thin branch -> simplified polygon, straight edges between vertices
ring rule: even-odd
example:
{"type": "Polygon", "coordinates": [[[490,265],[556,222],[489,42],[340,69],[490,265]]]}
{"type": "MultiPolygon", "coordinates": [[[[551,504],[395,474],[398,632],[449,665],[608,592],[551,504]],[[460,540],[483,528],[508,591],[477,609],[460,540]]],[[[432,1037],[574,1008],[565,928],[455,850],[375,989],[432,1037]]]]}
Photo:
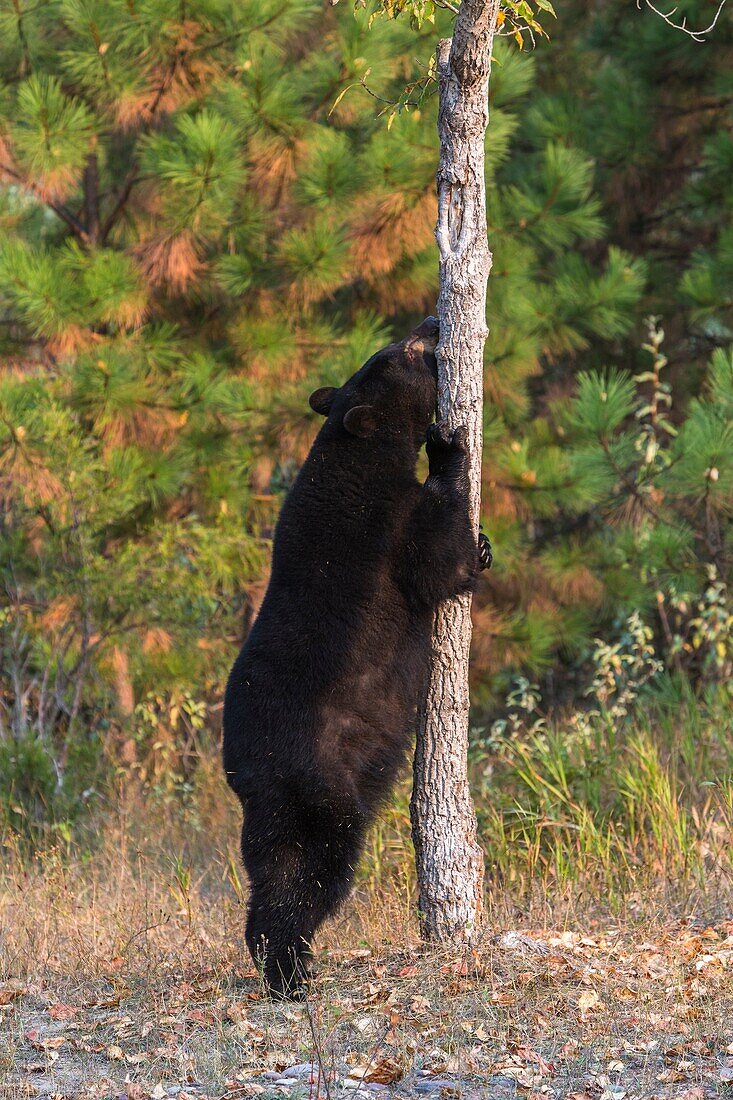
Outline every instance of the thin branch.
{"type": "Polygon", "coordinates": [[[331,1100],[331,1095],[327,1071],[324,1062],[321,1048],[310,1003],[306,1000],[306,1009],[313,1042],[314,1051],[316,1055],[318,1066],[319,1086],[322,1079],[326,1095],[326,1100],[331,1100]]]}
{"type": "Polygon", "coordinates": [[[390,100],[374,92],[367,84],[364,78],[359,83],[370,96],[377,101],[391,107],[408,106],[416,107],[420,105],[417,101],[405,100],[390,100]]]}
{"type": "Polygon", "coordinates": [[[16,15],[16,26],[18,37],[22,47],[23,53],[23,65],[21,71],[21,76],[25,76],[31,71],[31,61],[28,41],[23,23],[23,19],[30,11],[23,11],[18,0],[13,0],[13,5],[16,15]]]}
{"type": "Polygon", "coordinates": [[[84,207],[87,230],[90,240],[94,243],[99,237],[99,185],[98,164],[97,155],[93,153],[88,157],[84,172],[83,179],[84,207]]]}
{"type": "MultiPolygon", "coordinates": [[[[700,30],[693,30],[687,26],[687,17],[683,16],[681,23],[674,22],[673,17],[678,10],[677,5],[666,14],[656,7],[651,0],[644,0],[645,5],[671,27],[684,33],[697,42],[705,42],[705,37],[716,27],[727,0],[721,0],[715,15],[709,26],[700,30]]],[[[637,0],[637,8],[641,11],[641,0],[637,0]]]]}
{"type": "Polygon", "coordinates": [[[132,165],[122,186],[122,188],[112,209],[105,220],[100,232],[100,243],[105,244],[110,232],[126,205],[134,186],[139,180],[138,176],[139,164],[136,159],[132,165]]]}
{"type": "Polygon", "coordinates": [[[630,496],[637,502],[641,509],[658,522],[678,532],[683,531],[680,526],[657,511],[644,496],[642,492],[645,483],[638,485],[633,482],[627,472],[613,457],[610,446],[607,439],[601,438],[599,442],[609,464],[616,475],[620,479],[630,496]]]}
{"type": "Polygon", "coordinates": [[[205,42],[190,51],[193,55],[205,50],[215,49],[222,45],[227,45],[245,35],[249,35],[268,28],[272,24],[276,22],[283,15],[287,9],[287,5],[283,5],[280,9],[275,12],[262,22],[253,26],[246,27],[217,39],[210,42],[205,42]]]}
{"type": "Polygon", "coordinates": [[[373,100],[385,105],[379,116],[385,114],[388,108],[392,107],[394,112],[400,111],[408,107],[419,108],[425,98],[433,95],[437,90],[437,82],[435,76],[431,73],[427,73],[425,77],[410,84],[405,88],[403,94],[408,95],[416,89],[422,89],[418,100],[400,99],[392,100],[382,96],[372,90],[366,82],[370,69],[360,80],[349,85],[341,91],[331,107],[328,117],[330,117],[347,94],[356,87],[362,87],[373,100]],[[432,83],[435,87],[428,91],[432,83]]]}
{"type": "MultiPolygon", "coordinates": [[[[105,220],[100,233],[100,243],[105,244],[109,234],[125,207],[135,184],[139,181],[139,162],[134,160],[123,183],[121,190],[113,207],[105,220]]],[[[165,93],[172,82],[182,57],[176,52],[159,86],[156,91],[149,108],[149,121],[152,121],[165,93]]]]}
{"type": "Polygon", "coordinates": [[[0,173],[10,177],[31,193],[42,203],[50,209],[71,228],[75,236],[85,244],[89,243],[89,235],[86,229],[67,208],[48,199],[37,185],[27,180],[18,172],[7,164],[0,164],[0,173]]]}

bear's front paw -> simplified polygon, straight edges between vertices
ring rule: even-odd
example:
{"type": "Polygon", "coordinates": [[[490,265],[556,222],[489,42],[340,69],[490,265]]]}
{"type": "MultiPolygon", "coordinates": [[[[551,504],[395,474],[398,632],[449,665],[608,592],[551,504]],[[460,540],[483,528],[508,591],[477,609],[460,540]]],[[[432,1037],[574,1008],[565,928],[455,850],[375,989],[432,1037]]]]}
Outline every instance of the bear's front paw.
{"type": "Polygon", "coordinates": [[[443,451],[449,448],[451,435],[450,431],[446,424],[431,423],[427,430],[426,449],[429,456],[434,452],[443,451]]]}
{"type": "Polygon", "coordinates": [[[462,469],[468,447],[468,433],[465,426],[461,426],[452,431],[446,424],[430,424],[427,434],[426,448],[431,476],[456,472],[456,464],[462,469]]]}
{"type": "Polygon", "coordinates": [[[478,549],[479,569],[482,571],[491,568],[493,561],[492,547],[488,537],[482,531],[478,538],[478,549]]]}

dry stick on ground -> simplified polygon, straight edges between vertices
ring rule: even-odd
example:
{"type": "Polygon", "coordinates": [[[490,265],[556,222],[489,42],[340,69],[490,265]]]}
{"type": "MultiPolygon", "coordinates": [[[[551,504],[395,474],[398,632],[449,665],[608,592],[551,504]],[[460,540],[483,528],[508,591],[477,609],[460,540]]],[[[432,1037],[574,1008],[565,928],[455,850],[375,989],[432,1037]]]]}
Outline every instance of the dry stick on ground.
{"type": "MultiPolygon", "coordinates": [[[[437,58],[440,97],[439,116],[440,158],[437,178],[439,207],[436,235],[440,257],[440,287],[438,303],[440,342],[437,351],[439,371],[439,418],[453,428],[464,425],[468,428],[470,464],[470,515],[477,534],[479,521],[483,406],[483,349],[487,334],[485,312],[487,282],[492,258],[488,248],[485,203],[484,146],[488,115],[488,83],[499,0],[463,0],[455,22],[453,39],[438,43],[437,58]]],[[[423,938],[444,941],[470,941],[480,923],[483,905],[483,855],[476,841],[476,819],[467,779],[468,720],[469,703],[468,664],[471,633],[471,599],[467,596],[445,603],[436,616],[429,684],[419,724],[411,808],[418,872],[420,921],[423,938]]]]}

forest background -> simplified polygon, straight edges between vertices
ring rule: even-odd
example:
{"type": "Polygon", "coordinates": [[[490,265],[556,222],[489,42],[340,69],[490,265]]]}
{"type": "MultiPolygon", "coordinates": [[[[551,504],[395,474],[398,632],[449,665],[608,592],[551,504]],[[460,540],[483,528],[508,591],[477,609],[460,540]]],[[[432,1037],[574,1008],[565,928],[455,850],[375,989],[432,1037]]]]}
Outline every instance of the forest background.
{"type": "MultiPolygon", "coordinates": [[[[21,862],[50,850],[88,863],[111,817],[134,804],[133,825],[181,867],[209,860],[211,837],[219,837],[222,874],[237,896],[236,811],[223,792],[217,758],[224,680],[264,591],[277,509],[318,427],[306,401],[311,388],[341,382],[375,349],[433,310],[438,285],[435,243],[436,96],[427,76],[436,37],[451,26],[443,10],[421,27],[313,0],[11,0],[0,7],[0,576],[0,814],[3,849],[21,862]]],[[[589,882],[600,904],[621,904],[648,884],[717,905],[729,891],[733,812],[731,516],[733,505],[733,21],[726,10],[704,44],[667,24],[642,5],[566,2],[556,21],[543,14],[551,43],[500,39],[492,72],[487,157],[489,237],[495,260],[489,284],[483,518],[496,558],[474,601],[472,765],[482,838],[489,854],[489,887],[528,905],[548,887],[589,882]]],[[[412,884],[404,789],[374,838],[364,881],[412,884]]],[[[692,26],[707,26],[710,4],[689,0],[679,7],[692,26]]]]}

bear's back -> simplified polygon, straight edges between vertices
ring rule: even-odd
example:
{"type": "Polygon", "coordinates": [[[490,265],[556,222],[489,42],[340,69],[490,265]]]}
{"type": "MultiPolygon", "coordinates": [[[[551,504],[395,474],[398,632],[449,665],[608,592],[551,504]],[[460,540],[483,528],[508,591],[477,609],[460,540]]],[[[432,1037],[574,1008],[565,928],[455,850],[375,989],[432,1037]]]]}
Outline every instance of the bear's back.
{"type": "Polygon", "coordinates": [[[409,738],[429,637],[431,615],[410,609],[398,583],[397,568],[403,554],[406,527],[421,491],[410,466],[387,448],[375,450],[372,440],[349,440],[346,445],[325,424],[284,503],[274,537],[271,577],[262,607],[230,677],[225,710],[225,739],[237,741],[237,758],[280,758],[284,773],[328,775],[340,784],[368,790],[372,802],[393,778],[409,738]]]}

